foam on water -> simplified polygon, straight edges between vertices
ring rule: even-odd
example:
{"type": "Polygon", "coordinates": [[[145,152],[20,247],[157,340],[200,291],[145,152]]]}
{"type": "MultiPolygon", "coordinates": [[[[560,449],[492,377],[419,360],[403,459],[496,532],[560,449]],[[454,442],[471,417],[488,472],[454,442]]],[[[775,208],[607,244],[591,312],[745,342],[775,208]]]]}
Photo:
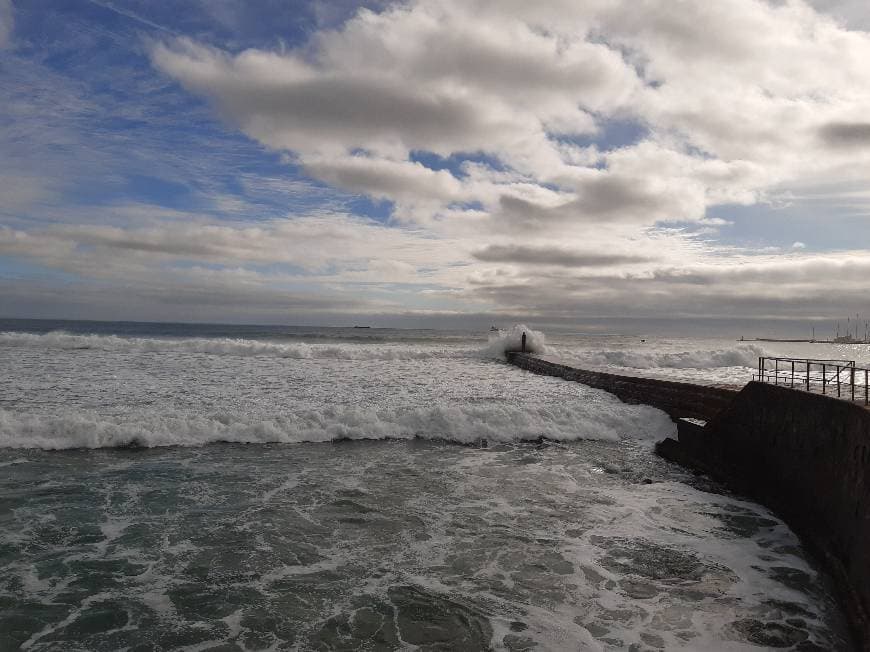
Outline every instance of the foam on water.
{"type": "Polygon", "coordinates": [[[14,600],[7,612],[23,648],[42,652],[74,644],[83,649],[125,649],[149,642],[163,649],[204,649],[222,645],[253,649],[406,649],[411,648],[545,650],[580,649],[757,650],[772,646],[799,649],[849,649],[824,580],[802,555],[797,538],[769,511],[740,499],[690,486],[691,476],[662,463],[640,447],[604,442],[467,448],[429,443],[350,442],[333,448],[313,445],[98,452],[90,455],[34,452],[33,461],[0,478],[0,488],[24,498],[0,536],[7,563],[0,567],[0,597],[14,600]],[[38,621],[21,618],[28,605],[37,605],[38,621]]]}
{"type": "Polygon", "coordinates": [[[756,345],[739,345],[729,349],[682,351],[674,352],[636,349],[632,350],[607,350],[576,353],[575,357],[579,363],[595,366],[641,369],[668,368],[679,369],[714,369],[722,367],[733,367],[756,368],[759,356],[765,355],[764,349],[756,345]]]}
{"type": "Polygon", "coordinates": [[[811,342],[747,342],[715,338],[641,339],[637,337],[614,336],[594,338],[571,337],[555,338],[544,357],[552,361],[570,366],[633,375],[679,380],[704,384],[719,383],[741,386],[751,380],[761,356],[803,359],[831,359],[854,360],[861,366],[870,366],[870,346],[811,342]]]}
{"type": "Polygon", "coordinates": [[[88,411],[70,411],[49,415],[22,413],[0,409],[0,447],[52,449],[175,446],[198,446],[214,442],[275,443],[323,442],[350,439],[440,439],[466,444],[487,441],[499,442],[547,439],[562,441],[585,439],[617,440],[623,436],[656,441],[673,433],[674,425],[664,413],[647,406],[628,406],[615,400],[603,399],[592,404],[581,402],[571,405],[442,405],[396,409],[331,408],[284,413],[262,420],[226,414],[193,414],[132,411],[122,416],[106,417],[88,411]]]}
{"type": "Polygon", "coordinates": [[[744,345],[672,342],[648,347],[607,342],[550,340],[522,325],[500,333],[487,346],[481,337],[416,333],[403,342],[321,342],[245,336],[235,337],[232,326],[181,336],[139,325],[135,334],[4,333],[0,337],[0,491],[10,503],[0,536],[0,645],[32,650],[157,648],[328,649],[451,647],[455,649],[759,649],[760,645],[804,645],[811,649],[845,649],[842,624],[822,578],[804,558],[796,537],[768,511],[729,495],[652,455],[650,443],[675,431],[667,415],[650,407],[623,404],[610,394],[561,379],[539,376],[504,365],[504,351],[518,349],[523,331],[530,351],[578,355],[605,367],[711,375],[745,366],[758,352],[744,345]]]}
{"type": "Polygon", "coordinates": [[[153,353],[204,354],[251,357],[257,356],[298,359],[387,360],[416,359],[463,355],[471,355],[479,350],[470,348],[465,349],[449,348],[430,345],[413,345],[382,343],[367,346],[359,344],[311,344],[303,342],[284,343],[266,340],[235,338],[204,338],[194,337],[182,339],[127,337],[112,335],[86,335],[55,331],[44,334],[5,332],[0,334],[0,347],[42,348],[52,350],[92,350],[121,353],[153,353]]]}
{"type": "Polygon", "coordinates": [[[639,438],[653,441],[673,431],[673,425],[663,413],[647,406],[629,406],[600,391],[507,369],[500,363],[506,350],[518,348],[523,331],[527,333],[527,349],[545,351],[544,335],[520,325],[501,333],[484,348],[468,343],[396,345],[378,343],[333,345],[218,338],[165,339],[100,335],[7,333],[0,336],[0,357],[7,375],[0,378],[0,392],[5,390],[6,404],[0,403],[0,447],[48,449],[177,446],[198,446],[214,442],[267,443],[321,442],[348,439],[441,439],[465,444],[482,441],[558,440],[639,438]]]}

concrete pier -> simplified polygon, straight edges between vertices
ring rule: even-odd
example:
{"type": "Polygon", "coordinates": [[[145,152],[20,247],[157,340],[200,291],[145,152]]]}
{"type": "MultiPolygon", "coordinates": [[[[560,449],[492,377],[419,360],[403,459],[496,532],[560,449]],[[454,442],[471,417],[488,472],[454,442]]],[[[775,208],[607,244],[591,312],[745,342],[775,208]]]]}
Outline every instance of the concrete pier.
{"type": "Polygon", "coordinates": [[[575,369],[519,353],[508,353],[508,362],[531,372],[564,378],[609,391],[628,403],[644,403],[662,409],[678,422],[678,439],[667,439],[657,445],[657,452],[667,459],[701,470],[768,507],[786,521],[835,578],[859,648],[870,652],[870,409],[837,398],[751,381],[740,391],[729,389],[575,369]]]}
{"type": "Polygon", "coordinates": [[[543,360],[532,355],[518,352],[508,352],[507,357],[509,363],[537,374],[559,377],[608,391],[627,403],[651,405],[662,410],[674,419],[686,417],[708,421],[733,401],[739,390],[721,387],[629,376],[579,369],[543,360]]]}

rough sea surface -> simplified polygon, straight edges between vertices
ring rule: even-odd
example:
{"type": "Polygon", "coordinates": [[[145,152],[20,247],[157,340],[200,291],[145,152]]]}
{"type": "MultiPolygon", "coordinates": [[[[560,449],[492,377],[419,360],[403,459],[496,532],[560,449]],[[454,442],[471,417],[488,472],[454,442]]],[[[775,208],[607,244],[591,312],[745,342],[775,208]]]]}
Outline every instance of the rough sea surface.
{"type": "MultiPolygon", "coordinates": [[[[597,389],[522,372],[501,362],[502,340],[488,342],[485,334],[345,329],[2,322],[0,349],[0,650],[353,650],[357,649],[656,650],[849,649],[845,626],[829,585],[786,526],[766,509],[654,456],[652,442],[675,432],[668,416],[648,406],[630,406],[597,389]]],[[[622,365],[652,352],[658,373],[691,372],[713,381],[751,371],[756,353],[734,342],[645,342],[564,335],[550,338],[548,353],[607,362],[608,353],[622,365]],[[695,355],[698,367],[676,366],[695,355]]]]}

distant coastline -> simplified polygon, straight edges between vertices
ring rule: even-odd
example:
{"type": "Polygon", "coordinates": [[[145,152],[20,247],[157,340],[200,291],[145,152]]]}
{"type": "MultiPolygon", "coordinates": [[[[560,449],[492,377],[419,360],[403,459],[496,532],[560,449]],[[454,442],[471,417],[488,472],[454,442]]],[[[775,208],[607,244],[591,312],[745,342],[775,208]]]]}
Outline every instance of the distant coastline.
{"type": "Polygon", "coordinates": [[[828,340],[814,339],[791,339],[769,338],[758,338],[746,339],[742,338],[736,341],[739,342],[775,342],[798,343],[832,344],[870,344],[870,340],[857,340],[853,339],[849,340],[841,339],[828,340]]]}

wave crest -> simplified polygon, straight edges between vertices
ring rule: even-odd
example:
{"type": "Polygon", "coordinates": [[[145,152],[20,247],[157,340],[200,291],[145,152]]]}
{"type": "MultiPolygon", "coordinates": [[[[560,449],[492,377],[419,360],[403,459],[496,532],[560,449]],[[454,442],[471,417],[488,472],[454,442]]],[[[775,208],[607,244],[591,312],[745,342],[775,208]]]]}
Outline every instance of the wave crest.
{"type": "Polygon", "coordinates": [[[331,408],[293,412],[260,419],[220,413],[204,415],[179,413],[169,414],[149,412],[132,413],[121,416],[102,416],[88,411],[71,411],[51,416],[0,409],[0,447],[49,449],[182,446],[198,446],[214,442],[261,443],[321,442],[348,439],[439,439],[466,444],[484,440],[500,442],[525,441],[543,438],[559,441],[586,439],[616,440],[622,437],[658,439],[671,434],[675,426],[664,413],[650,406],[628,405],[604,394],[600,396],[568,404],[527,405],[442,405],[385,409],[331,408]]]}
{"type": "Polygon", "coordinates": [[[654,351],[622,350],[603,351],[575,354],[579,361],[585,364],[603,367],[613,367],[643,369],[664,368],[691,369],[709,369],[725,367],[745,367],[754,368],[757,364],[758,357],[765,355],[764,349],[755,345],[741,345],[732,349],[718,350],[702,350],[678,352],[658,352],[654,351]]]}
{"type": "Polygon", "coordinates": [[[303,359],[388,360],[421,359],[462,355],[464,351],[454,348],[379,343],[375,346],[355,344],[311,344],[296,342],[291,343],[235,338],[194,338],[176,339],[121,337],[116,335],[80,335],[59,331],[42,334],[7,332],[0,333],[0,346],[13,347],[34,347],[67,350],[97,350],[114,352],[148,353],[163,352],[210,354],[214,355],[261,356],[303,359]]]}

